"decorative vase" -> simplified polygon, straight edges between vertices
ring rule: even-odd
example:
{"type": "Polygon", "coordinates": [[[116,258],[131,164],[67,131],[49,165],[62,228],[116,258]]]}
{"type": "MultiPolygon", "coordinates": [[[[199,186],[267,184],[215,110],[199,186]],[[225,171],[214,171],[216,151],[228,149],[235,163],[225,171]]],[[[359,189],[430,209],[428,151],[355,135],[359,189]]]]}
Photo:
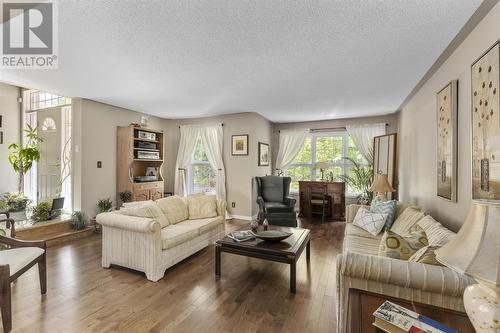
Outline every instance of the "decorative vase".
{"type": "Polygon", "coordinates": [[[252,220],[250,224],[250,229],[251,227],[252,232],[257,232],[258,230],[258,222],[256,220],[252,220]]]}
{"type": "Polygon", "coordinates": [[[264,231],[267,231],[269,226],[268,220],[266,219],[264,219],[263,224],[264,231]]]}
{"type": "Polygon", "coordinates": [[[500,331],[500,288],[492,286],[487,286],[484,282],[467,287],[464,292],[464,306],[469,317],[475,329],[479,333],[496,333],[500,331]]]}

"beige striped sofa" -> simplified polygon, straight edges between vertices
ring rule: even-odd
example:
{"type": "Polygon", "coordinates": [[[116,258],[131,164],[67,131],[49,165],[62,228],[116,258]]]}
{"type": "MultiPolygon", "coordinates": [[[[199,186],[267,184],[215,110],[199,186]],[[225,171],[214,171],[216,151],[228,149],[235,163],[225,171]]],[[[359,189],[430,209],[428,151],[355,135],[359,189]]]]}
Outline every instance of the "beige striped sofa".
{"type": "MultiPolygon", "coordinates": [[[[349,303],[349,289],[357,289],[390,296],[465,312],[462,299],[463,291],[470,284],[474,284],[474,280],[447,267],[406,261],[378,256],[378,250],[382,234],[375,236],[352,224],[354,218],[361,205],[348,205],[346,212],[346,225],[342,252],[337,258],[337,333],[350,332],[349,303]]],[[[396,218],[410,205],[398,201],[396,218]]]]}
{"type": "Polygon", "coordinates": [[[107,268],[112,264],[121,266],[144,272],[148,280],[156,282],[164,276],[166,269],[208,246],[225,235],[225,222],[226,201],[216,200],[216,206],[217,216],[208,218],[187,219],[162,227],[158,219],[125,215],[117,211],[99,214],[96,221],[102,225],[102,267],[107,268]]]}

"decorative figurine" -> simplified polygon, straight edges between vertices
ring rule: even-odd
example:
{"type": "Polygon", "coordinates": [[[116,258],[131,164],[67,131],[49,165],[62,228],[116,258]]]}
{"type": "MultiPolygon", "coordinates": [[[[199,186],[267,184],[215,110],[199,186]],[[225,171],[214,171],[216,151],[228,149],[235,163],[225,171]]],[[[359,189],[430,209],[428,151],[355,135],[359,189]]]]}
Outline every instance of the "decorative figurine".
{"type": "Polygon", "coordinates": [[[250,224],[250,225],[252,232],[257,232],[258,230],[258,221],[256,220],[252,220],[250,224]]]}
{"type": "Polygon", "coordinates": [[[266,218],[263,222],[263,225],[264,231],[267,231],[269,226],[268,220],[266,218]]]}

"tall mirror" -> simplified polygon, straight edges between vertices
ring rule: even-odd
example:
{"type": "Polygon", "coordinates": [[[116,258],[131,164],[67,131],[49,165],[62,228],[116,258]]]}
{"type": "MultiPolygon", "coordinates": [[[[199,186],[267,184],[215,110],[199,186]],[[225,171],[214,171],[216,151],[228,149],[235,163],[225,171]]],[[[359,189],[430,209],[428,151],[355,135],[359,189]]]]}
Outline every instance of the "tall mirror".
{"type": "Polygon", "coordinates": [[[397,199],[397,181],[396,176],[397,171],[396,166],[397,133],[393,133],[374,137],[374,155],[373,168],[374,176],[377,174],[386,174],[390,184],[396,191],[393,193],[388,193],[388,198],[393,199],[397,199]]]}

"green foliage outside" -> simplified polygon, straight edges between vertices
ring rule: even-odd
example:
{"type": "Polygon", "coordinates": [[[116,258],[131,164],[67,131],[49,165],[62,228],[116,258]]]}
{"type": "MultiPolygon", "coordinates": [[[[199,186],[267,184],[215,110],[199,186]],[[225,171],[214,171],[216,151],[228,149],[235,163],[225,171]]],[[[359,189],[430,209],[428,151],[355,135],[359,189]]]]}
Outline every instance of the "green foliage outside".
{"type": "Polygon", "coordinates": [[[372,200],[373,194],[369,189],[370,189],[372,182],[373,173],[373,169],[371,165],[367,166],[362,166],[355,160],[349,157],[344,158],[354,165],[349,169],[349,175],[342,175],[340,178],[351,188],[353,193],[359,193],[357,198],[359,204],[370,204],[372,200]]]}
{"type": "Polygon", "coordinates": [[[31,219],[36,222],[39,222],[48,220],[50,216],[52,206],[51,202],[45,201],[46,202],[41,202],[32,208],[32,210],[31,219]]]}
{"type": "Polygon", "coordinates": [[[196,144],[195,149],[193,156],[194,163],[192,166],[192,175],[193,179],[194,193],[207,192],[211,192],[215,187],[215,174],[212,169],[209,163],[200,137],[199,137],[196,144]]]}
{"type": "Polygon", "coordinates": [[[15,172],[19,174],[19,180],[18,189],[19,193],[24,194],[24,176],[31,168],[34,162],[40,159],[39,143],[43,141],[37,134],[37,129],[32,127],[28,124],[26,129],[24,130],[26,139],[26,143],[23,147],[17,144],[11,144],[8,148],[10,151],[8,159],[15,172]]]}

